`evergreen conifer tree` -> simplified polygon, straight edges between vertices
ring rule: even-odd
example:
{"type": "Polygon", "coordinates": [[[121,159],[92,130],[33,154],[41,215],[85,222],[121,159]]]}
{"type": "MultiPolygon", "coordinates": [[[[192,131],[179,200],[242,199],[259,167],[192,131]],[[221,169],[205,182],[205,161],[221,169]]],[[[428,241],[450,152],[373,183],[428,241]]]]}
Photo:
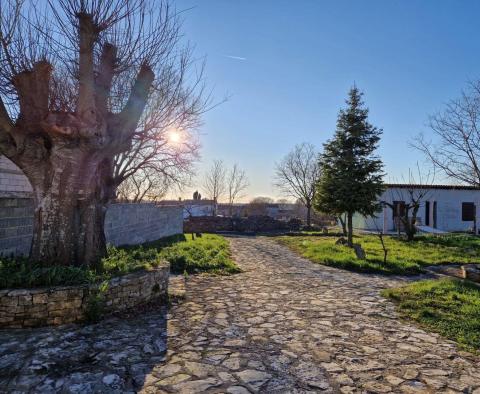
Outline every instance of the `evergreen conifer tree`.
{"type": "Polygon", "coordinates": [[[347,220],[348,246],[353,247],[353,228],[352,217],[355,212],[367,216],[372,215],[381,208],[377,198],[383,190],[383,163],[375,153],[383,130],[375,127],[368,122],[368,110],[361,99],[363,95],[355,85],[350,91],[346,109],[340,109],[334,138],[324,144],[324,151],[320,158],[321,174],[318,184],[315,206],[318,210],[338,216],[346,212],[347,220]]]}

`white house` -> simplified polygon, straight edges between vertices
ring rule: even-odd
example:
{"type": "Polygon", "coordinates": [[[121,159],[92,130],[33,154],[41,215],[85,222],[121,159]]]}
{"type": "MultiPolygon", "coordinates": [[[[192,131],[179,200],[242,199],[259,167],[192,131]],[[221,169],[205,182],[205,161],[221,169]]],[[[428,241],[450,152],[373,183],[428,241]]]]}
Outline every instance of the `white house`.
{"type": "Polygon", "coordinates": [[[417,214],[417,226],[423,226],[448,232],[473,230],[474,225],[475,213],[480,205],[480,188],[469,186],[438,185],[387,184],[386,189],[380,197],[379,201],[386,202],[394,207],[384,206],[380,212],[374,217],[365,218],[360,215],[354,215],[354,225],[355,229],[389,232],[397,231],[398,221],[396,217],[404,214],[405,204],[412,203],[412,197],[420,201],[420,207],[417,214]]]}

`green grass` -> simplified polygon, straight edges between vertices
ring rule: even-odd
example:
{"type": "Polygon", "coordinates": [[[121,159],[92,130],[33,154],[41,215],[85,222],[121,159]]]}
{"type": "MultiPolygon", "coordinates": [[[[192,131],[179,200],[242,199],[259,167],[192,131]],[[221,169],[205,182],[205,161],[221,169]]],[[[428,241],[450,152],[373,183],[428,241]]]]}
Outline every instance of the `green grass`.
{"type": "Polygon", "coordinates": [[[427,328],[459,343],[461,347],[470,350],[480,350],[480,288],[473,284],[456,279],[443,279],[441,280],[429,280],[413,283],[400,288],[383,290],[382,295],[394,301],[398,306],[399,313],[404,317],[412,319],[427,328]]]}
{"type": "Polygon", "coordinates": [[[468,235],[428,236],[419,236],[412,242],[385,235],[384,239],[388,253],[387,263],[383,264],[383,252],[380,241],[376,235],[360,235],[353,238],[354,242],[361,244],[366,253],[366,260],[357,259],[352,249],[341,245],[335,245],[337,237],[321,236],[291,237],[287,236],[279,237],[278,241],[314,262],[348,270],[367,273],[394,274],[415,274],[421,272],[423,266],[447,263],[480,263],[480,238],[468,235]]]}
{"type": "Polygon", "coordinates": [[[231,274],[240,272],[240,269],[232,260],[228,241],[222,236],[210,234],[204,234],[203,236],[194,240],[189,239],[164,248],[160,250],[161,256],[171,263],[171,271],[174,273],[193,273],[206,272],[214,274],[231,274]]]}
{"type": "Polygon", "coordinates": [[[231,258],[228,240],[218,235],[204,235],[194,240],[188,239],[182,235],[165,238],[139,246],[115,247],[109,245],[107,256],[102,261],[101,268],[96,271],[82,267],[54,266],[32,263],[24,258],[5,258],[0,261],[0,289],[11,288],[77,285],[98,282],[139,270],[149,270],[160,264],[164,260],[170,261],[172,273],[197,273],[204,272],[227,275],[241,271],[231,258]]]}

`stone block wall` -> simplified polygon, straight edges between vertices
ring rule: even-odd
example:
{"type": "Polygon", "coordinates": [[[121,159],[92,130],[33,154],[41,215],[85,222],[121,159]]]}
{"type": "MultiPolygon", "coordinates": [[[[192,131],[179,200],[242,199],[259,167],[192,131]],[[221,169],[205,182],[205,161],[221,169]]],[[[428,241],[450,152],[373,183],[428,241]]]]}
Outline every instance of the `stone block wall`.
{"type": "MultiPolygon", "coordinates": [[[[75,286],[31,289],[12,289],[0,290],[0,328],[21,328],[63,324],[76,322],[84,320],[90,297],[97,292],[98,285],[75,286]]],[[[165,302],[168,290],[169,263],[165,262],[150,271],[140,271],[110,280],[106,289],[102,294],[105,313],[117,312],[156,300],[165,302]]]]}
{"type": "Polygon", "coordinates": [[[226,231],[243,232],[270,232],[293,231],[298,231],[301,223],[298,219],[292,219],[289,221],[283,221],[274,219],[268,216],[258,215],[245,218],[215,217],[211,216],[195,217],[191,217],[185,220],[184,225],[184,233],[199,232],[222,232],[226,231]]]}
{"type": "MultiPolygon", "coordinates": [[[[163,237],[183,233],[183,209],[179,206],[172,206],[158,205],[151,203],[141,203],[137,204],[127,203],[115,203],[110,205],[107,211],[105,223],[105,233],[107,242],[116,246],[137,244],[155,240],[163,237]]],[[[0,256],[25,256],[29,254],[32,237],[33,223],[33,202],[31,198],[11,197],[0,197],[0,256]]]]}

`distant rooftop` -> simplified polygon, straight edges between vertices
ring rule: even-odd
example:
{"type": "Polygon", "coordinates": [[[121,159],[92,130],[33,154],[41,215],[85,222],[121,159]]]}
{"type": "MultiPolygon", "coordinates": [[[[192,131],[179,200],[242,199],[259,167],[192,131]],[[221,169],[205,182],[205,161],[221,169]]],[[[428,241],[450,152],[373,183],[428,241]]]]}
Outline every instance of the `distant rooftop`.
{"type": "Polygon", "coordinates": [[[402,184],[388,183],[384,185],[389,188],[394,188],[413,189],[411,188],[418,189],[432,189],[453,190],[480,190],[480,187],[475,186],[463,185],[433,185],[411,184],[402,184]]]}

